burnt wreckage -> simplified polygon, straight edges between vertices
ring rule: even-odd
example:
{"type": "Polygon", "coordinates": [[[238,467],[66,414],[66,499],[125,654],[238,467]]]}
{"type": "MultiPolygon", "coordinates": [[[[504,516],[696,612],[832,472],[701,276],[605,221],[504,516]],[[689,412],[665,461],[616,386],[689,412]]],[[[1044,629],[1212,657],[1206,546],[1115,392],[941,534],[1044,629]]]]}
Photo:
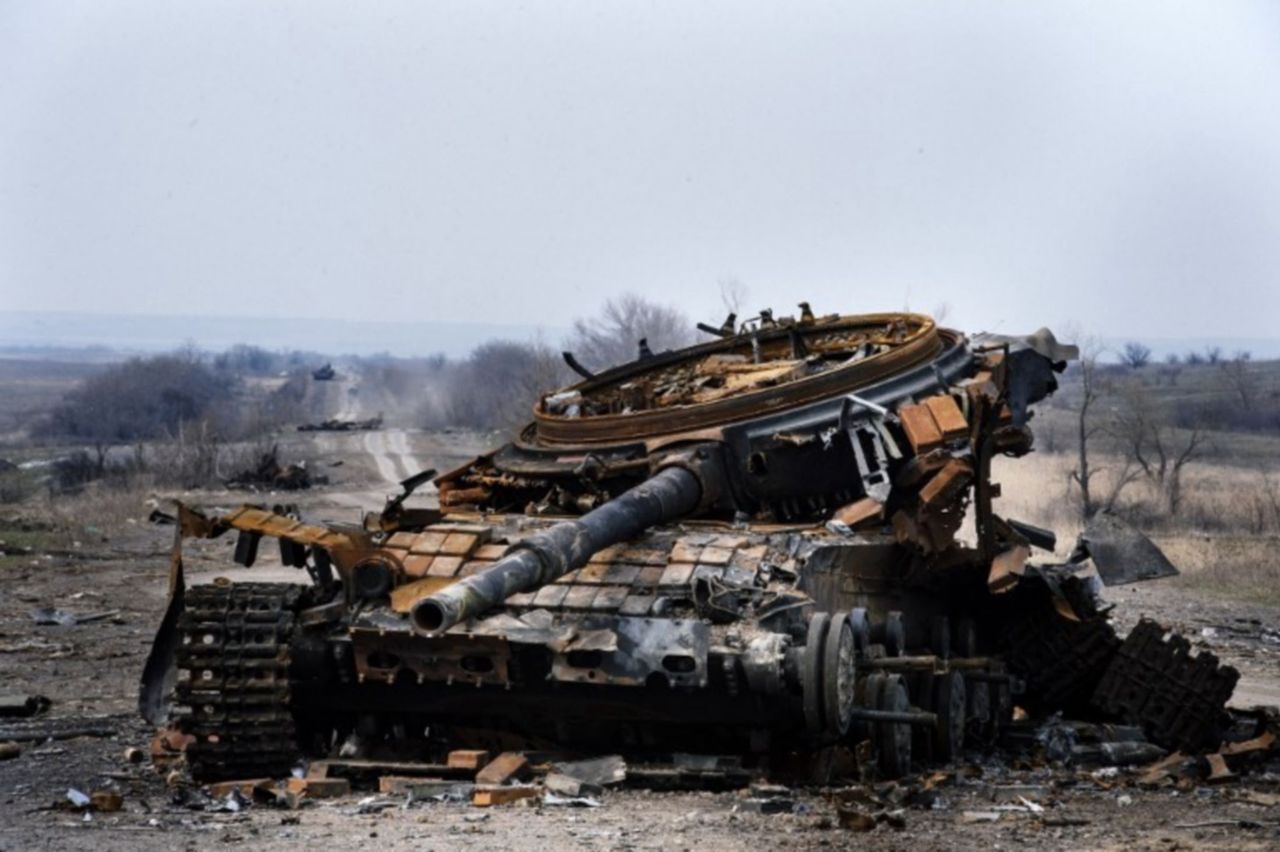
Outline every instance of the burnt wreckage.
{"type": "Polygon", "coordinates": [[[493,743],[636,753],[734,751],[760,763],[845,745],[889,778],[992,742],[1017,705],[1035,715],[1059,711],[1140,723],[1157,742],[1186,750],[1214,745],[1237,673],[1148,621],[1121,642],[1097,604],[1094,566],[1105,582],[1124,582],[1173,571],[1152,543],[1110,518],[1091,526],[1065,564],[1031,562],[1032,550],[1054,551],[1053,533],[996,514],[992,459],[1031,451],[1030,406],[1056,389],[1055,376],[1077,352],[1049,334],[967,337],[914,313],[815,317],[804,304],[802,317],[728,322],[709,343],[656,354],[593,376],[566,355],[585,380],[542,398],[516,440],[436,479],[440,510],[406,507],[404,498],[435,474],[424,471],[361,525],[308,523],[286,508],[245,507],[217,517],[180,507],[167,611],[143,676],[143,715],[195,735],[186,755],[196,778],[253,777],[287,772],[303,754],[327,752],[341,742],[396,743],[397,754],[493,743]],[[309,573],[309,585],[229,583],[184,588],[182,540],[237,530],[236,561],[252,566],[263,537],[276,539],[282,561],[309,573]]]}

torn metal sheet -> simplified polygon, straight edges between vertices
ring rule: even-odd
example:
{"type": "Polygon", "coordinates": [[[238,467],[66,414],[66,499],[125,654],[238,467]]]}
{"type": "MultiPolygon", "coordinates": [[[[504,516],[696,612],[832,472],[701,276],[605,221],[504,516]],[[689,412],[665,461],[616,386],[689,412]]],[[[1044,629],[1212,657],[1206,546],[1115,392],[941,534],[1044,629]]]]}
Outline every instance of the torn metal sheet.
{"type": "Polygon", "coordinates": [[[1104,584],[1111,586],[1177,575],[1178,571],[1161,550],[1145,535],[1112,513],[1098,513],[1090,521],[1078,541],[1077,550],[1090,556],[1104,584]]]}

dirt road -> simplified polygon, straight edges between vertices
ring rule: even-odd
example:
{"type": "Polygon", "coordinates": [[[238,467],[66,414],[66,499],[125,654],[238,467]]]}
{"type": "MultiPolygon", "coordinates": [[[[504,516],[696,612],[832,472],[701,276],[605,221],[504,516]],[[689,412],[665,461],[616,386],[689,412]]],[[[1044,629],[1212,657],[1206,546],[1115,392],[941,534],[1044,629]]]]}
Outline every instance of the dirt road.
{"type": "Polygon", "coordinates": [[[372,457],[378,473],[385,482],[395,484],[425,469],[425,465],[417,459],[410,445],[409,436],[405,429],[392,429],[364,432],[363,445],[364,451],[372,457]]]}

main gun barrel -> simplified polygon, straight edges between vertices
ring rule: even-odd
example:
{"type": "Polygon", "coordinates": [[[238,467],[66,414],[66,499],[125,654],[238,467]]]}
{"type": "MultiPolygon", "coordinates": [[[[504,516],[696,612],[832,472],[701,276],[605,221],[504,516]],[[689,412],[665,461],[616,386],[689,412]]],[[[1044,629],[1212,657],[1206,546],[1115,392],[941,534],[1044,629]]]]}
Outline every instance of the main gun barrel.
{"type": "Polygon", "coordinates": [[[693,512],[702,500],[702,486],[697,476],[683,467],[671,466],[579,518],[560,522],[512,545],[503,557],[487,568],[416,602],[409,613],[416,632],[436,636],[459,622],[491,609],[513,594],[533,590],[587,564],[592,555],[606,547],[633,538],[651,526],[676,520],[693,512]]]}

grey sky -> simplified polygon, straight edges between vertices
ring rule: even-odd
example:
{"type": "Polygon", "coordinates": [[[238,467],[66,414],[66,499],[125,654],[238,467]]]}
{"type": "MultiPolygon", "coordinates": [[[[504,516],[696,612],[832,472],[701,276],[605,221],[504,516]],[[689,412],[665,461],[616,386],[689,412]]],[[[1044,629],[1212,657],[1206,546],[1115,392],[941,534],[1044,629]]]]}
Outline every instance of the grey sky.
{"type": "Polygon", "coordinates": [[[958,326],[1016,331],[1073,321],[1097,334],[1273,336],[1280,305],[1280,8],[1276,3],[985,3],[885,4],[609,3],[49,2],[0,2],[0,309],[462,320],[557,326],[627,289],[680,305],[697,318],[720,319],[717,280],[733,275],[749,286],[753,302],[787,310],[806,297],[820,310],[931,309],[946,301],[958,326]]]}

